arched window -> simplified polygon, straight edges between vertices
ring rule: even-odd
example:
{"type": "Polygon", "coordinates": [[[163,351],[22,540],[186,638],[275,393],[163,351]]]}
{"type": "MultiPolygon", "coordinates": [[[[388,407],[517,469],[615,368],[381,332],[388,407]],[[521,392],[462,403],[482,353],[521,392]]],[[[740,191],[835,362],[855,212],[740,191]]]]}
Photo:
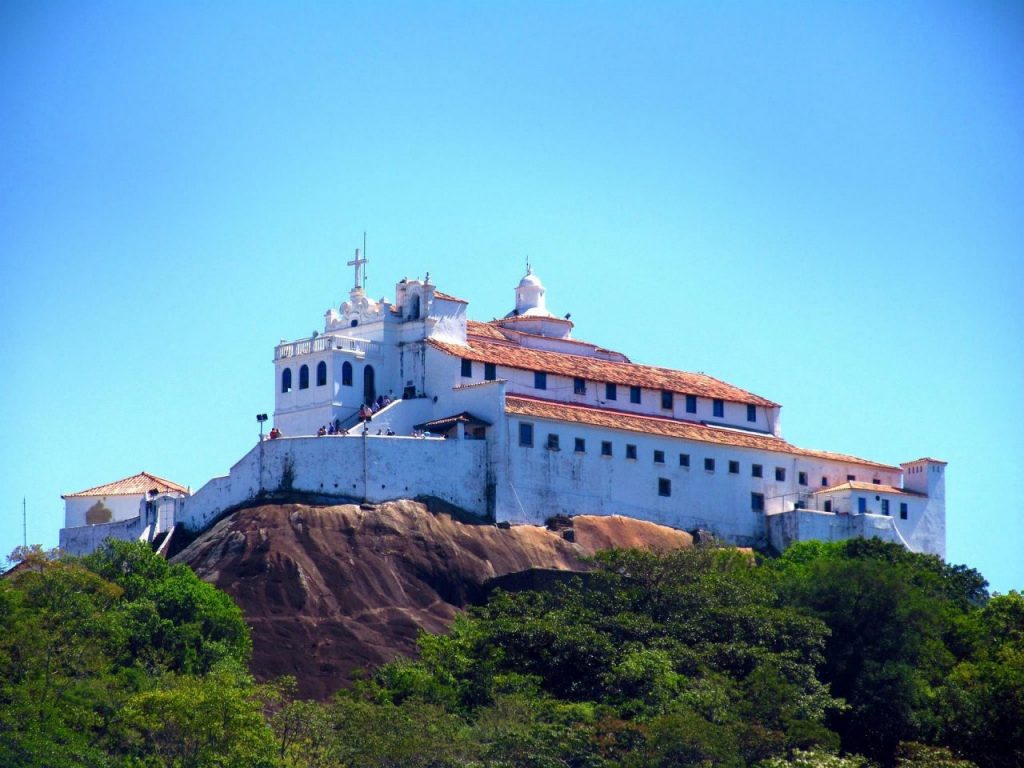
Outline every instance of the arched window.
{"type": "Polygon", "coordinates": [[[305,389],[309,388],[309,370],[308,365],[303,364],[300,368],[299,375],[299,389],[305,389]]]}
{"type": "Polygon", "coordinates": [[[352,386],[353,380],[353,368],[350,362],[345,361],[342,368],[342,384],[345,386],[352,386]]]}
{"type": "Polygon", "coordinates": [[[413,295],[410,302],[409,309],[409,318],[413,320],[418,320],[420,317],[420,295],[413,295]]]}
{"type": "Polygon", "coordinates": [[[317,386],[325,386],[327,381],[327,367],[325,361],[320,361],[317,366],[317,386]]]}
{"type": "Polygon", "coordinates": [[[376,398],[374,370],[372,366],[368,365],[364,367],[364,385],[363,400],[365,404],[372,405],[376,398]]]}
{"type": "Polygon", "coordinates": [[[281,384],[281,392],[286,393],[290,392],[292,388],[292,373],[290,368],[285,368],[282,373],[281,384]]]}

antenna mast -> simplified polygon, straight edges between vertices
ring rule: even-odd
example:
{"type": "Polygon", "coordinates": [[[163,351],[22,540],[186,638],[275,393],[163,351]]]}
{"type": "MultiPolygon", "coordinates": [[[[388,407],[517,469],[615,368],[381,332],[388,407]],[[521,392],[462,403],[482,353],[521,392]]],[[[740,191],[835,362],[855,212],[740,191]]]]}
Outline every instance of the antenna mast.
{"type": "Polygon", "coordinates": [[[23,546],[27,547],[27,524],[26,503],[26,499],[27,498],[23,497],[23,546]]]}

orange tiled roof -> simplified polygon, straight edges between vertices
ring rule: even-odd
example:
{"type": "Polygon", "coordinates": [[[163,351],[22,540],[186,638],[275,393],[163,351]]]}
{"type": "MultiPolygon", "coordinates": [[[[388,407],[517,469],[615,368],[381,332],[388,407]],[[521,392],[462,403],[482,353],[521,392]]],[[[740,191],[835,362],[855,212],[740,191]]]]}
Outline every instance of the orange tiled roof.
{"type": "Polygon", "coordinates": [[[161,493],[172,492],[188,493],[187,488],[146,472],[141,472],[136,475],[81,491],[62,495],[63,499],[82,496],[100,496],[144,494],[155,488],[161,493]]]}
{"type": "Polygon", "coordinates": [[[433,294],[435,298],[458,303],[467,304],[468,306],[468,301],[442,292],[435,289],[433,294]]]}
{"type": "Polygon", "coordinates": [[[512,414],[664,436],[717,444],[772,451],[816,458],[821,458],[898,472],[899,468],[847,455],[799,448],[780,438],[769,435],[742,432],[738,430],[717,428],[696,423],[652,416],[645,416],[609,409],[566,404],[527,397],[507,395],[506,400],[506,412],[512,414]]]}
{"type": "Polygon", "coordinates": [[[471,320],[467,320],[467,334],[504,341],[506,338],[497,327],[489,323],[471,320]]]}
{"type": "Polygon", "coordinates": [[[630,363],[616,362],[562,352],[555,352],[525,348],[506,341],[502,343],[479,337],[468,340],[467,347],[428,338],[429,343],[447,354],[477,361],[488,362],[525,370],[544,371],[549,373],[631,386],[637,386],[770,407],[778,406],[774,402],[704,374],[692,373],[630,363]]]}
{"type": "Polygon", "coordinates": [[[862,481],[849,481],[832,487],[816,490],[814,494],[825,493],[831,493],[852,490],[857,490],[872,491],[878,493],[886,493],[919,496],[924,496],[922,494],[888,485],[871,483],[862,481]]]}
{"type": "Polygon", "coordinates": [[[930,462],[944,465],[948,465],[948,462],[941,460],[927,457],[916,459],[917,460],[902,463],[902,466],[923,462],[930,462]]]}

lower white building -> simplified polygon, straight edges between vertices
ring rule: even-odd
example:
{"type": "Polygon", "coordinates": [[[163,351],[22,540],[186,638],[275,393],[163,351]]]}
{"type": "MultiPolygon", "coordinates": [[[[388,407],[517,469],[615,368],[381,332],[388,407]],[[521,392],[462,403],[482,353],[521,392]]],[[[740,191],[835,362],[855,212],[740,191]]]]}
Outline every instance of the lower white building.
{"type": "Polygon", "coordinates": [[[59,549],[71,555],[84,555],[93,551],[107,538],[154,542],[160,534],[165,534],[174,526],[176,516],[181,514],[183,499],[189,495],[189,489],[173,482],[146,472],[141,472],[132,476],[74,493],[64,494],[65,508],[65,526],[60,530],[59,549]]]}
{"type": "Polygon", "coordinates": [[[545,286],[529,269],[515,289],[515,306],[504,318],[484,323],[467,319],[467,301],[439,292],[429,279],[399,281],[394,301],[369,299],[363,290],[357,250],[355,284],[348,301],[326,313],[323,333],[275,347],[275,426],[283,437],[259,443],[224,476],[213,480],[183,502],[179,520],[194,530],[204,528],[228,509],[272,491],[288,490],[380,501],[402,497],[435,496],[497,522],[538,523],[555,514],[623,514],[688,530],[705,528],[729,543],[784,548],[796,540],[875,536],[902,543],[911,550],[945,555],[944,462],[927,458],[896,465],[792,445],[781,437],[780,404],[709,376],[632,363],[626,355],[572,338],[573,322],[547,311],[545,286]],[[369,423],[358,421],[362,405],[380,406],[369,423]]]}

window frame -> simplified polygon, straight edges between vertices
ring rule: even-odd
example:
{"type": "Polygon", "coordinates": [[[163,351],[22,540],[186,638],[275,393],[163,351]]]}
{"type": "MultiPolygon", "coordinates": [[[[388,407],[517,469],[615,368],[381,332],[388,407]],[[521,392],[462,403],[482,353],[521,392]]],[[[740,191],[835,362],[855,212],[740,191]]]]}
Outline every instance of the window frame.
{"type": "Polygon", "coordinates": [[[671,482],[670,478],[658,477],[658,497],[671,497],[671,482]]]}
{"type": "Polygon", "coordinates": [[[603,457],[613,457],[613,446],[612,441],[601,441],[601,451],[600,455],[603,457]]]}
{"type": "Polygon", "coordinates": [[[740,462],[737,460],[728,460],[728,474],[740,474],[740,462]]]}
{"type": "Polygon", "coordinates": [[[585,438],[576,437],[574,440],[574,453],[586,453],[586,442],[585,438]]]}
{"type": "Polygon", "coordinates": [[[642,400],[642,388],[638,386],[630,386],[630,403],[635,404],[641,404],[642,400]]]}
{"type": "Polygon", "coordinates": [[[774,476],[776,482],[786,482],[786,467],[775,467],[774,476]]]}
{"type": "Polygon", "coordinates": [[[685,397],[685,413],[697,414],[697,395],[687,394],[685,397]]]}
{"type": "Polygon", "coordinates": [[[286,367],[282,370],[281,379],[281,393],[284,394],[292,392],[293,387],[292,378],[292,372],[290,367],[286,367]]]}
{"type": "Polygon", "coordinates": [[[756,406],[752,404],[747,404],[747,421],[754,423],[757,421],[757,417],[756,406]]]}
{"type": "Polygon", "coordinates": [[[493,381],[497,380],[497,365],[492,362],[484,362],[484,381],[493,381]]]}
{"type": "Polygon", "coordinates": [[[342,369],[342,386],[353,386],[353,380],[354,368],[351,362],[347,360],[343,362],[342,369]]]}
{"type": "Polygon", "coordinates": [[[628,460],[637,460],[638,453],[636,444],[629,444],[627,443],[625,447],[625,458],[628,460]]]}
{"type": "Polygon", "coordinates": [[[714,458],[708,457],[704,457],[704,470],[707,472],[714,473],[716,463],[714,458]]]}
{"type": "Polygon", "coordinates": [[[316,386],[326,386],[327,382],[327,365],[325,361],[322,360],[318,362],[316,370],[316,386]]]}
{"type": "Polygon", "coordinates": [[[799,486],[808,487],[808,475],[806,471],[798,471],[797,482],[799,486]]]}
{"type": "Polygon", "coordinates": [[[518,443],[520,447],[534,447],[534,424],[530,422],[519,422],[519,427],[518,431],[519,441],[518,443]]]}
{"type": "Polygon", "coordinates": [[[755,492],[751,492],[751,507],[752,511],[759,512],[765,511],[765,498],[763,493],[755,492]]]}
{"type": "Polygon", "coordinates": [[[472,378],[473,374],[473,361],[466,358],[461,358],[461,378],[472,378]]]}
{"type": "Polygon", "coordinates": [[[674,392],[667,390],[661,390],[661,408],[664,410],[672,410],[674,407],[674,392]]]}
{"type": "Polygon", "coordinates": [[[664,450],[655,449],[653,452],[653,462],[656,464],[665,464],[665,454],[664,450]]]}
{"type": "Polygon", "coordinates": [[[550,451],[560,451],[560,439],[558,433],[548,433],[545,447],[550,451]]]}
{"type": "Polygon", "coordinates": [[[758,464],[756,463],[751,465],[751,476],[755,478],[763,478],[763,464],[758,464]]]}
{"type": "Polygon", "coordinates": [[[617,401],[617,385],[613,383],[607,382],[605,384],[605,400],[613,401],[617,401]]]}
{"type": "Polygon", "coordinates": [[[547,371],[534,371],[534,389],[541,390],[547,390],[547,371]]]}
{"type": "Polygon", "coordinates": [[[691,465],[690,458],[690,454],[686,453],[679,453],[679,466],[684,468],[689,469],[691,465]]]}
{"type": "Polygon", "coordinates": [[[724,400],[716,397],[713,401],[713,412],[712,414],[714,418],[724,418],[724,400]]]}
{"type": "Polygon", "coordinates": [[[309,389],[309,367],[307,364],[303,364],[299,370],[299,390],[309,389]]]}
{"type": "Polygon", "coordinates": [[[586,380],[585,378],[578,377],[574,377],[573,386],[575,395],[586,395],[587,391],[586,380]]]}

